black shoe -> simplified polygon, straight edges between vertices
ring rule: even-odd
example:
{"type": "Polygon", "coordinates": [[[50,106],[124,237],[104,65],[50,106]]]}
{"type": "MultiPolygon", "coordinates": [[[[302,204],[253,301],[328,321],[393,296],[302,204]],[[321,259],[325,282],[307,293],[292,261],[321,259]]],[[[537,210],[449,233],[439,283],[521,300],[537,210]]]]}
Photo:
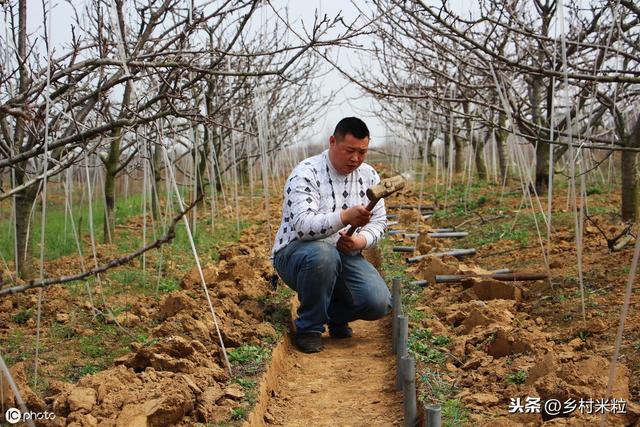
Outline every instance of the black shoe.
{"type": "Polygon", "coordinates": [[[320,352],[323,348],[323,346],[320,332],[296,332],[294,339],[294,343],[298,349],[302,352],[307,353],[315,353],[320,352]]]}
{"type": "Polygon", "coordinates": [[[342,324],[336,324],[330,323],[328,326],[330,337],[341,339],[350,338],[353,336],[353,331],[348,325],[348,323],[342,324]]]}

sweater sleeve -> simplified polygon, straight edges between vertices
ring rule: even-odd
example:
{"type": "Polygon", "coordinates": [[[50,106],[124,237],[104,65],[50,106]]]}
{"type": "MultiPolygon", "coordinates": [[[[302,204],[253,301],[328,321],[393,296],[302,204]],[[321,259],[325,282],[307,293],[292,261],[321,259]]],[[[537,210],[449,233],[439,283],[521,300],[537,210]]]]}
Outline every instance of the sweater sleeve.
{"type": "MultiPolygon", "coordinates": [[[[376,245],[383,235],[387,225],[387,220],[384,199],[380,199],[377,203],[372,212],[372,217],[369,223],[362,227],[358,233],[361,234],[365,237],[367,243],[365,248],[369,248],[376,245]]],[[[370,187],[379,183],[380,179],[379,175],[372,168],[369,184],[370,187]]]]}
{"type": "Polygon", "coordinates": [[[285,201],[292,215],[292,225],[298,238],[302,240],[314,240],[324,238],[333,234],[340,230],[344,225],[341,220],[339,211],[328,213],[320,213],[320,188],[312,173],[307,170],[298,170],[293,173],[285,191],[285,201]]]}

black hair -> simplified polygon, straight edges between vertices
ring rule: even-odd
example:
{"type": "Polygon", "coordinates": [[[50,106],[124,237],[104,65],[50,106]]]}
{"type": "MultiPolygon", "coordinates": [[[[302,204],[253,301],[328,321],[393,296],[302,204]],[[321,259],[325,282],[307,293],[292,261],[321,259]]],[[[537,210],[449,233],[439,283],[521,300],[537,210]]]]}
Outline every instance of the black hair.
{"type": "Polygon", "coordinates": [[[334,136],[338,139],[343,139],[346,134],[350,134],[359,139],[363,139],[370,136],[369,131],[366,125],[361,119],[354,117],[346,117],[339,121],[334,131],[334,136]]]}

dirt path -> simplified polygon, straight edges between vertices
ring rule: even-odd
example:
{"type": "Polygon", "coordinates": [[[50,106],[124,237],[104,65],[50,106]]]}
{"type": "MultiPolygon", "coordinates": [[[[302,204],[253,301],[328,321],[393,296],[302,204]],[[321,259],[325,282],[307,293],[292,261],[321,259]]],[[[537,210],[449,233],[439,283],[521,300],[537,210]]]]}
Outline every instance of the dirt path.
{"type": "Polygon", "coordinates": [[[359,321],[353,323],[354,337],[346,340],[333,339],[325,334],[324,338],[325,350],[315,354],[304,354],[297,351],[289,344],[284,352],[281,367],[276,374],[274,390],[267,409],[266,419],[273,425],[300,426],[389,426],[402,424],[402,395],[394,389],[395,362],[390,347],[390,317],[380,321],[371,322],[359,321]]]}

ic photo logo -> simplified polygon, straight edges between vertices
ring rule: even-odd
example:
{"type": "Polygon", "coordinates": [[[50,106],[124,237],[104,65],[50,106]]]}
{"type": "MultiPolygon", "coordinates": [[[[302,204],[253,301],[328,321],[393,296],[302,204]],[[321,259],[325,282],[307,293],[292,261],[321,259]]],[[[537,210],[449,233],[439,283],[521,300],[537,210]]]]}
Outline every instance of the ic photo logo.
{"type": "Polygon", "coordinates": [[[56,418],[55,413],[46,411],[42,412],[37,412],[31,411],[23,413],[18,409],[13,407],[8,409],[5,413],[5,417],[6,421],[10,424],[16,424],[21,421],[38,420],[51,420],[56,418]]]}
{"type": "Polygon", "coordinates": [[[5,414],[5,418],[7,422],[11,424],[15,424],[21,421],[21,412],[16,408],[8,408],[5,414]]]}

